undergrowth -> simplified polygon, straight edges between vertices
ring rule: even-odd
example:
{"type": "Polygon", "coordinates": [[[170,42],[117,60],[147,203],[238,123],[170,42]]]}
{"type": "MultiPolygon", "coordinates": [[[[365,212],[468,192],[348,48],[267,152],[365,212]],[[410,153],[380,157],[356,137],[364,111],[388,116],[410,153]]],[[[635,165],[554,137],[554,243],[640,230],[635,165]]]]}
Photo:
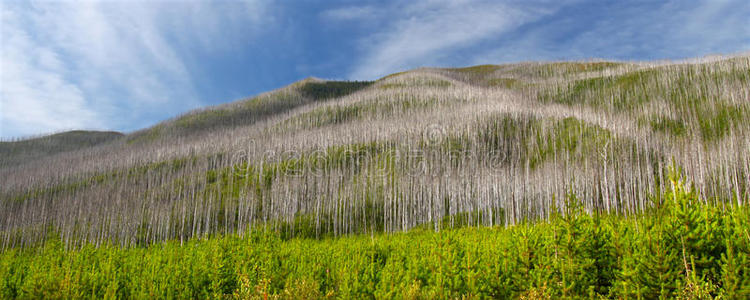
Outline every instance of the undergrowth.
{"type": "Polygon", "coordinates": [[[421,299],[448,298],[516,298],[531,299],[616,298],[747,299],[750,295],[750,210],[745,206],[720,207],[703,203],[697,193],[673,172],[670,178],[671,189],[655,199],[651,210],[640,215],[627,217],[586,213],[574,193],[565,196],[565,203],[549,221],[503,228],[470,227],[439,231],[416,229],[406,233],[366,235],[319,239],[284,239],[276,232],[257,229],[244,236],[229,235],[190,240],[183,244],[173,241],[142,248],[123,248],[107,245],[96,247],[90,245],[67,251],[59,239],[51,239],[42,247],[34,249],[13,249],[0,254],[0,298],[224,298],[247,299],[398,298],[421,299]]]}

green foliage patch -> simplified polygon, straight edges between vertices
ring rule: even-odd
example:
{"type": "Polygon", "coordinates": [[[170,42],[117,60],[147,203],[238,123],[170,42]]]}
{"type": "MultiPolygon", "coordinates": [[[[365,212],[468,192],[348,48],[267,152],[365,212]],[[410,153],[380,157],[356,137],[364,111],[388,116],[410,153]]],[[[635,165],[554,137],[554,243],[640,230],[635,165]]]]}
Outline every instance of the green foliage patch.
{"type": "Polygon", "coordinates": [[[547,103],[554,102],[573,106],[580,105],[611,112],[630,114],[645,120],[654,131],[667,133],[677,137],[689,134],[700,135],[707,144],[720,140],[733,129],[744,124],[748,117],[748,105],[731,99],[726,92],[729,87],[745,87],[750,85],[750,67],[739,59],[720,67],[709,65],[673,65],[634,71],[619,75],[590,78],[555,84],[542,88],[538,94],[540,101],[547,103]],[[678,120],[640,115],[648,105],[654,102],[660,107],[665,104],[666,108],[681,117],[678,120]]]}
{"type": "Polygon", "coordinates": [[[687,130],[685,123],[682,121],[663,116],[653,116],[649,121],[649,125],[651,129],[655,132],[663,132],[677,137],[685,135],[687,130]]]}
{"type": "Polygon", "coordinates": [[[383,89],[411,88],[420,87],[448,87],[452,85],[452,83],[446,80],[429,78],[413,78],[409,79],[393,82],[385,83],[379,85],[378,88],[383,89]]]}
{"type": "Polygon", "coordinates": [[[614,138],[608,130],[571,117],[560,120],[548,119],[542,119],[531,116],[520,116],[500,115],[479,123],[477,133],[477,141],[480,145],[479,150],[504,155],[506,160],[513,161],[528,162],[530,168],[534,169],[559,154],[567,154],[573,159],[581,161],[592,154],[596,155],[603,151],[610,152],[611,157],[617,155],[621,146],[626,146],[627,142],[614,138]]]}
{"type": "Polygon", "coordinates": [[[460,68],[452,68],[447,70],[449,70],[469,75],[478,76],[486,76],[491,74],[498,70],[502,69],[504,66],[494,65],[478,65],[476,66],[460,68]]]}
{"type": "Polygon", "coordinates": [[[285,239],[277,233],[258,229],[242,237],[231,235],[191,240],[182,244],[173,241],[141,248],[123,248],[107,245],[65,249],[59,239],[52,238],[42,247],[34,249],[11,249],[0,254],[0,298],[236,298],[240,299],[405,298],[546,298],[567,299],[590,298],[669,298],[698,299],[718,297],[725,299],[745,299],[750,296],[750,210],[747,206],[722,208],[702,203],[694,191],[672,174],[672,189],[659,197],[662,201],[654,210],[635,217],[621,217],[586,213],[573,194],[566,196],[564,205],[550,221],[502,228],[471,227],[439,231],[416,229],[406,233],[366,235],[320,239],[285,239]]]}
{"type": "Polygon", "coordinates": [[[231,107],[221,107],[187,114],[174,120],[173,127],[180,131],[185,131],[189,132],[234,126],[248,125],[274,114],[282,112],[315,101],[321,101],[347,95],[367,87],[374,82],[368,81],[327,81],[323,82],[303,82],[297,88],[299,94],[287,91],[282,91],[272,94],[253,98],[231,107]]]}
{"type": "Polygon", "coordinates": [[[74,178],[70,181],[46,187],[42,187],[25,191],[20,193],[10,192],[0,194],[0,201],[20,204],[30,198],[45,197],[66,193],[74,192],[78,190],[98,184],[110,182],[120,179],[129,179],[131,180],[143,177],[148,172],[174,172],[180,170],[188,163],[195,162],[195,158],[179,158],[171,160],[156,162],[134,166],[124,170],[118,170],[90,175],[84,178],[74,178]]]}
{"type": "Polygon", "coordinates": [[[0,167],[8,166],[12,166],[35,160],[42,157],[83,149],[106,143],[115,141],[123,137],[123,133],[108,131],[92,131],[74,130],[41,137],[31,138],[14,141],[0,141],[0,167]]]}
{"type": "Polygon", "coordinates": [[[587,72],[595,72],[602,71],[624,65],[623,63],[611,62],[562,62],[560,63],[554,63],[546,64],[536,69],[537,74],[541,77],[561,76],[587,72]]]}
{"type": "Polygon", "coordinates": [[[342,105],[330,105],[316,108],[310,111],[299,114],[276,125],[276,128],[312,128],[330,125],[340,124],[369,117],[373,117],[384,116],[391,117],[410,112],[424,111],[435,108],[441,105],[448,105],[460,103],[460,101],[443,101],[433,98],[408,97],[408,98],[387,99],[381,98],[364,102],[342,105]]]}
{"type": "Polygon", "coordinates": [[[495,87],[500,87],[510,89],[518,89],[529,86],[529,84],[521,80],[513,78],[495,78],[487,80],[487,85],[495,87]]]}
{"type": "Polygon", "coordinates": [[[304,95],[316,99],[320,99],[341,97],[350,94],[367,87],[375,82],[369,81],[326,81],[324,82],[310,82],[304,83],[300,88],[300,92],[304,95]]]}

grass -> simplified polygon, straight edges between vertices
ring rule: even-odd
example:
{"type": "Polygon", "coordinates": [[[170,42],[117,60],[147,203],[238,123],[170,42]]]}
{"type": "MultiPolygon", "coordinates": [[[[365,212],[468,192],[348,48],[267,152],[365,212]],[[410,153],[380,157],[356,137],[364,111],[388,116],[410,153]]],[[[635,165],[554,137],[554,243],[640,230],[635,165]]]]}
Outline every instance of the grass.
{"type": "Polygon", "coordinates": [[[495,78],[487,80],[487,84],[490,86],[493,86],[505,88],[510,89],[517,89],[522,88],[527,86],[528,84],[518,79],[512,78],[495,78]]]}
{"type": "Polygon", "coordinates": [[[661,210],[629,218],[606,215],[584,214],[574,195],[567,196],[567,207],[549,221],[506,228],[469,227],[438,231],[415,229],[407,233],[360,235],[331,239],[284,238],[277,233],[258,229],[244,236],[230,235],[191,240],[184,243],[173,241],[144,247],[128,248],[106,245],[66,250],[59,239],[53,238],[38,249],[16,249],[0,253],[0,298],[230,298],[252,299],[395,298],[596,298],[719,297],[739,299],[750,295],[750,251],[745,235],[750,228],[750,211],[745,207],[735,207],[724,210],[699,202],[694,192],[679,183],[662,198],[669,199],[661,210]]]}
{"type": "Polygon", "coordinates": [[[572,106],[580,105],[611,112],[630,114],[648,120],[651,130],[667,133],[674,136],[700,135],[706,143],[710,144],[722,139],[731,130],[742,124],[747,117],[748,103],[736,103],[724,93],[725,87],[750,86],[748,66],[735,62],[726,67],[680,65],[661,67],[629,72],[620,75],[589,78],[551,86],[542,90],[539,95],[541,101],[547,103],[554,102],[572,106]],[[680,120],[640,115],[648,105],[656,102],[680,116],[680,120]]]}
{"type": "Polygon", "coordinates": [[[298,114],[278,124],[276,128],[299,128],[306,129],[345,123],[355,120],[360,120],[368,118],[373,118],[373,119],[403,115],[415,112],[419,112],[437,109],[439,107],[459,104],[468,101],[464,100],[450,101],[440,101],[436,98],[426,98],[415,96],[401,96],[390,99],[386,98],[378,98],[365,102],[358,102],[350,104],[338,104],[319,107],[307,112],[298,114]]]}
{"type": "Polygon", "coordinates": [[[377,86],[378,88],[386,90],[391,89],[407,88],[428,87],[449,87],[453,84],[447,80],[428,78],[411,78],[404,80],[400,80],[392,82],[383,83],[377,86]]]}
{"type": "Polygon", "coordinates": [[[650,97],[649,92],[655,90],[651,87],[659,73],[653,70],[638,71],[611,77],[598,77],[580,80],[574,82],[564,89],[559,89],[552,94],[544,93],[540,95],[542,101],[548,102],[550,101],[570,105],[581,104],[598,108],[604,107],[617,111],[631,111],[649,102],[654,97],[650,97]]]}
{"type": "Polygon", "coordinates": [[[165,126],[161,123],[150,128],[135,132],[127,136],[126,139],[127,144],[147,144],[157,140],[161,135],[162,137],[165,126]]]}
{"type": "Polygon", "coordinates": [[[321,82],[307,81],[290,87],[296,91],[281,90],[271,94],[259,96],[230,106],[219,107],[191,113],[178,117],[171,123],[164,124],[139,133],[129,139],[129,143],[142,142],[150,142],[161,136],[163,132],[169,132],[173,134],[191,134],[197,132],[252,124],[276,114],[310,103],[344,96],[359,91],[369,86],[374,82],[368,81],[327,81],[321,82]]]}
{"type": "Polygon", "coordinates": [[[648,122],[648,123],[652,131],[665,133],[675,137],[685,136],[687,132],[686,124],[683,121],[674,119],[668,117],[655,115],[648,122]]]}
{"type": "Polygon", "coordinates": [[[745,124],[750,117],[747,107],[741,107],[722,104],[718,104],[712,108],[701,109],[707,111],[699,118],[700,130],[701,135],[706,142],[714,142],[720,140],[730,132],[730,130],[734,129],[741,124],[745,124]]]}
{"type": "Polygon", "coordinates": [[[563,62],[559,63],[552,63],[543,65],[536,70],[538,76],[543,77],[558,76],[562,76],[588,72],[597,72],[615,68],[624,65],[623,63],[611,62],[563,62]]]}
{"type": "Polygon", "coordinates": [[[316,99],[324,99],[341,97],[358,91],[367,87],[375,82],[369,81],[326,81],[324,82],[309,82],[304,84],[300,89],[300,91],[304,96],[316,99]]]}
{"type": "Polygon", "coordinates": [[[21,204],[30,199],[37,198],[44,198],[58,194],[71,193],[103,183],[111,184],[121,180],[133,180],[143,177],[149,172],[159,172],[172,173],[180,170],[190,163],[195,163],[196,158],[191,159],[187,158],[180,158],[167,161],[162,161],[131,167],[125,170],[117,170],[90,175],[83,178],[73,178],[68,182],[64,182],[45,187],[24,191],[20,193],[14,192],[7,192],[0,196],[0,203],[14,203],[21,204]]]}
{"type": "MultiPolygon", "coordinates": [[[[481,122],[477,131],[477,142],[483,144],[481,150],[504,155],[506,161],[513,161],[528,162],[531,169],[535,169],[551,159],[556,155],[566,156],[573,160],[583,162],[590,153],[596,154],[602,151],[614,151],[619,148],[608,143],[616,141],[609,131],[600,127],[588,124],[575,118],[566,118],[561,120],[541,119],[532,116],[522,117],[514,117],[506,115],[500,115],[485,121],[481,122]]],[[[615,152],[609,155],[615,156],[619,153],[615,152]]],[[[624,141],[617,142],[624,145],[624,141]]]]}
{"type": "Polygon", "coordinates": [[[455,68],[447,69],[452,71],[464,74],[476,76],[486,76],[491,74],[503,68],[502,66],[496,65],[478,65],[476,66],[460,68],[455,68]]]}
{"type": "Polygon", "coordinates": [[[123,133],[108,131],[90,131],[74,130],[45,136],[26,139],[15,141],[0,141],[0,166],[8,165],[9,166],[21,164],[25,162],[33,161],[42,157],[89,148],[97,145],[104,144],[115,141],[123,137],[123,133]]]}

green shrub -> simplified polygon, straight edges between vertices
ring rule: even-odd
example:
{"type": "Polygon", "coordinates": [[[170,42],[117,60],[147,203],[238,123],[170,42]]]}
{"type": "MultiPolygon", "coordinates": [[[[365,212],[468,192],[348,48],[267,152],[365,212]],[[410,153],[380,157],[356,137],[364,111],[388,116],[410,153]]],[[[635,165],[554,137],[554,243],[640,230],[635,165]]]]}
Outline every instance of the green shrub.
{"type": "MultiPolygon", "coordinates": [[[[575,195],[568,195],[564,205],[549,221],[503,228],[467,227],[436,232],[428,229],[418,229],[405,233],[365,235],[320,239],[292,238],[276,231],[256,230],[241,238],[235,235],[191,240],[182,245],[178,242],[154,244],[144,248],[123,248],[106,245],[65,250],[59,238],[50,238],[42,248],[13,249],[0,253],[0,298],[300,298],[551,298],[710,298],[743,299],[750,295],[750,249],[747,234],[750,229],[750,210],[746,207],[727,207],[725,211],[702,202],[696,192],[672,172],[669,184],[673,187],[660,197],[664,202],[660,208],[634,217],[588,214],[575,195]]],[[[297,227],[307,222],[302,216],[297,227]]]]}

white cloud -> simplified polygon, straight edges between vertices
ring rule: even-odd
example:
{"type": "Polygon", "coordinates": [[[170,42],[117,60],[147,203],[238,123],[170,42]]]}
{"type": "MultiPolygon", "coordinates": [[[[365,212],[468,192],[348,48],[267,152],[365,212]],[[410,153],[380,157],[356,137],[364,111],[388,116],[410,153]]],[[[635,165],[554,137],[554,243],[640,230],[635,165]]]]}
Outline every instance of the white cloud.
{"type": "Polygon", "coordinates": [[[54,50],[35,43],[31,35],[15,26],[21,21],[18,15],[13,11],[2,9],[2,51],[0,55],[1,68],[0,77],[0,99],[2,103],[0,115],[3,131],[0,135],[5,136],[5,130],[22,134],[40,133],[40,129],[46,131],[74,128],[101,126],[101,122],[93,111],[87,107],[82,91],[75,85],[68,83],[64,76],[66,72],[64,64],[54,50]]]}
{"type": "MultiPolygon", "coordinates": [[[[465,65],[514,61],[595,58],[638,59],[679,58],[747,50],[750,45],[750,2],[742,0],[640,2],[562,1],[500,1],[466,0],[446,2],[433,0],[421,0],[381,7],[375,14],[386,25],[371,29],[373,33],[359,40],[363,55],[348,77],[358,79],[372,79],[395,72],[422,66],[465,65]]],[[[360,20],[359,13],[368,11],[370,7],[344,7],[326,12],[330,20],[360,20]]]]}
{"type": "Polygon", "coordinates": [[[322,17],[331,21],[350,21],[354,20],[359,21],[363,21],[371,19],[380,17],[383,11],[382,9],[377,8],[373,6],[351,6],[347,7],[336,8],[324,11],[321,15],[322,17]]]}
{"type": "Polygon", "coordinates": [[[432,1],[420,1],[404,6],[393,6],[384,15],[393,18],[391,24],[381,31],[362,41],[362,46],[366,53],[364,58],[351,74],[351,78],[372,79],[392,72],[424,65],[433,65],[440,64],[439,60],[448,56],[448,52],[469,47],[490,38],[496,38],[503,34],[553,11],[556,5],[542,5],[532,2],[515,2],[479,1],[465,0],[448,2],[432,1]]]}
{"type": "Polygon", "coordinates": [[[696,57],[711,54],[725,54],[746,50],[750,47],[747,43],[750,39],[750,2],[743,0],[732,1],[713,1],[691,2],[680,1],[644,3],[637,5],[626,3],[607,3],[587,12],[585,16],[568,15],[564,12],[551,16],[547,22],[535,26],[513,37],[512,42],[480,52],[473,63],[500,62],[527,60],[606,58],[633,60],[696,57]]]}
{"type": "Polygon", "coordinates": [[[2,14],[0,30],[1,73],[0,82],[0,125],[0,137],[10,137],[76,128],[137,128],[143,116],[172,109],[177,113],[201,105],[188,61],[196,50],[207,52],[228,51],[237,43],[263,28],[257,25],[268,20],[264,2],[258,1],[227,1],[215,3],[201,2],[159,1],[101,2],[97,1],[59,2],[0,3],[2,14]]]}

